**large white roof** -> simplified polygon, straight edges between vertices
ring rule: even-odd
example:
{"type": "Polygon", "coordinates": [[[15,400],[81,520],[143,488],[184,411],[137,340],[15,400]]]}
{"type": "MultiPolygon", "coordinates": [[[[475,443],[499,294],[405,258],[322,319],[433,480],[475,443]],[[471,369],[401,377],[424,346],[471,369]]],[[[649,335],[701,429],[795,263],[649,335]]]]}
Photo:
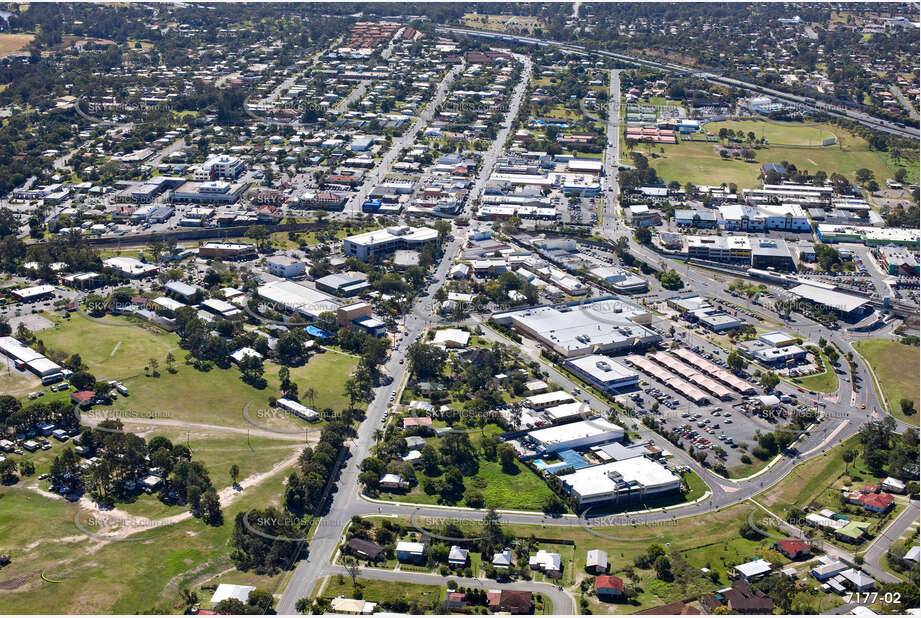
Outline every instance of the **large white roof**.
{"type": "Polygon", "coordinates": [[[680,483],[680,479],[664,466],[642,456],[580,469],[570,474],[560,477],[561,481],[569,486],[576,495],[585,498],[612,493],[617,489],[617,483],[610,477],[620,475],[625,483],[635,483],[647,489],[654,489],[680,483]]]}

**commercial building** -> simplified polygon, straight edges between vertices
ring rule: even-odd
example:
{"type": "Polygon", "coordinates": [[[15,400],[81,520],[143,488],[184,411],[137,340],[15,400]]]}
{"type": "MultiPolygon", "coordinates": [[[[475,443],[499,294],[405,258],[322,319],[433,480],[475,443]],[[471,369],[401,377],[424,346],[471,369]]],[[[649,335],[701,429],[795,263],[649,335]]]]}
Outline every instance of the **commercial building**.
{"type": "Polygon", "coordinates": [[[256,248],[254,244],[247,243],[223,242],[214,241],[204,243],[198,250],[199,257],[227,259],[251,259],[256,257],[256,248]]]}
{"type": "Polygon", "coordinates": [[[0,351],[14,362],[17,369],[28,369],[42,380],[43,384],[50,384],[62,379],[63,371],[61,367],[41,354],[26,346],[13,337],[0,337],[0,351]]]}
{"type": "Polygon", "coordinates": [[[282,313],[294,313],[309,320],[315,320],[320,314],[328,311],[335,313],[340,304],[327,294],[292,281],[285,280],[268,283],[257,288],[257,296],[271,304],[271,308],[282,313]]]}
{"type": "Polygon", "coordinates": [[[768,366],[780,366],[805,360],[807,356],[807,351],[798,345],[789,345],[781,347],[776,347],[762,341],[750,341],[742,342],[737,345],[739,352],[750,359],[768,366]]]}
{"type": "Polygon", "coordinates": [[[370,289],[370,285],[363,274],[359,276],[348,273],[334,273],[316,280],[315,283],[317,289],[342,297],[348,297],[360,294],[370,289]]]}
{"type": "Polygon", "coordinates": [[[535,430],[528,433],[522,438],[523,442],[529,445],[538,453],[551,453],[563,450],[593,446],[622,439],[625,434],[623,428],[600,417],[588,420],[535,430]]]}
{"type": "Polygon", "coordinates": [[[918,257],[904,247],[894,246],[883,246],[878,249],[878,255],[881,265],[887,270],[888,274],[898,276],[919,277],[919,264],[918,257]]]}
{"type": "Polygon", "coordinates": [[[617,293],[624,294],[638,293],[648,291],[648,281],[644,278],[622,268],[610,266],[600,266],[590,270],[589,274],[609,284],[617,293]]]}
{"type": "Polygon", "coordinates": [[[795,272],[796,266],[790,251],[785,241],[781,239],[752,239],[751,248],[751,267],[756,268],[795,272]]]}
{"type": "Polygon", "coordinates": [[[419,249],[427,244],[437,242],[438,232],[432,228],[424,227],[392,226],[387,228],[364,233],[345,238],[343,242],[343,255],[353,256],[365,262],[372,256],[381,256],[388,255],[399,249],[419,249]]]}
{"type": "Polygon", "coordinates": [[[604,392],[613,392],[633,388],[638,385],[639,377],[637,373],[606,356],[594,354],[567,360],[565,365],[577,375],[604,392]]]}
{"type": "Polygon", "coordinates": [[[223,154],[210,156],[193,174],[193,178],[198,181],[208,181],[215,180],[219,178],[232,179],[238,178],[245,170],[245,165],[241,159],[237,157],[223,154]]]}
{"type": "Polygon", "coordinates": [[[121,275],[130,279],[134,279],[143,278],[155,274],[158,270],[157,265],[146,264],[135,258],[119,256],[110,258],[103,261],[103,265],[109,267],[121,275]]]}
{"type": "Polygon", "coordinates": [[[719,262],[739,262],[750,263],[752,254],[751,240],[748,236],[688,236],[686,240],[688,258],[719,262]]]}
{"type": "Polygon", "coordinates": [[[680,490],[681,479],[663,465],[643,457],[635,457],[626,460],[610,462],[577,470],[570,474],[559,477],[567,491],[576,498],[580,505],[610,502],[635,501],[670,492],[680,490]]]}
{"type": "Polygon", "coordinates": [[[921,231],[916,229],[864,226],[850,226],[830,224],[820,224],[816,226],[816,235],[823,243],[850,242],[862,243],[868,246],[898,245],[918,248],[921,237],[921,231]]]}
{"type": "Polygon", "coordinates": [[[661,338],[657,333],[644,325],[651,323],[651,315],[644,309],[614,297],[600,297],[556,305],[537,306],[493,314],[493,319],[501,325],[509,326],[529,337],[535,339],[562,356],[570,358],[591,354],[627,352],[646,348],[659,342],[661,338]]]}
{"type": "Polygon", "coordinates": [[[267,258],[266,262],[267,270],[271,275],[287,278],[292,278],[302,276],[306,273],[306,266],[304,262],[286,255],[277,255],[267,258]]]}
{"type": "Polygon", "coordinates": [[[186,182],[172,193],[172,201],[177,202],[206,203],[235,203],[242,195],[250,184],[213,180],[202,182],[186,182]]]}
{"type": "Polygon", "coordinates": [[[864,298],[836,291],[833,286],[818,284],[802,284],[792,288],[787,292],[795,298],[807,300],[834,311],[845,318],[856,318],[860,316],[869,301],[864,298]]]}
{"type": "Polygon", "coordinates": [[[10,292],[13,297],[23,302],[33,302],[40,299],[49,298],[54,295],[55,289],[53,285],[44,284],[42,285],[14,289],[10,292]]]}

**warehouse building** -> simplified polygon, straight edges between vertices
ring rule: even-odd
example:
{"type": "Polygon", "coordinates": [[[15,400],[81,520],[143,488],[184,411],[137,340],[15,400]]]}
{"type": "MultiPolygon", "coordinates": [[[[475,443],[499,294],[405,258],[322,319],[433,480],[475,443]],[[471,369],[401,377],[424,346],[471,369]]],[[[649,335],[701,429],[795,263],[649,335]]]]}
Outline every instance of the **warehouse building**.
{"type": "Polygon", "coordinates": [[[635,388],[638,384],[639,378],[637,373],[606,356],[594,354],[567,360],[565,366],[587,382],[605,392],[612,392],[635,388]]]}
{"type": "Polygon", "coordinates": [[[628,352],[649,347],[659,342],[661,337],[645,325],[651,323],[651,316],[645,309],[614,297],[601,297],[557,305],[537,306],[492,314],[493,319],[501,325],[508,326],[541,343],[567,359],[591,354],[628,352]]]}
{"type": "Polygon", "coordinates": [[[523,436],[522,441],[539,454],[552,453],[563,450],[589,447],[620,440],[624,437],[625,433],[621,427],[600,417],[573,423],[544,428],[532,431],[523,436]]]}

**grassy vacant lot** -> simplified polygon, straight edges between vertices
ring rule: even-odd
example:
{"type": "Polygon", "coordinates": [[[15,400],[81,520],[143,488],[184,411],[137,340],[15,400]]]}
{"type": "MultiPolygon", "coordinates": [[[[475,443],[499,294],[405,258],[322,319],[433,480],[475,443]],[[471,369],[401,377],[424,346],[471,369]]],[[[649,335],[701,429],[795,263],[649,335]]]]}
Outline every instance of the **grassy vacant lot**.
{"type": "MultiPolygon", "coordinates": [[[[446,588],[441,586],[401,582],[397,584],[391,581],[378,580],[359,577],[357,583],[362,592],[361,599],[381,604],[389,604],[401,600],[411,604],[415,600],[421,605],[433,608],[445,598],[446,588]]],[[[328,579],[322,597],[332,598],[343,596],[349,598],[355,598],[355,591],[350,578],[333,576],[328,579]]]]}
{"type": "Polygon", "coordinates": [[[0,34],[0,57],[4,57],[25,47],[34,39],[34,35],[30,34],[8,34],[0,34]]]}
{"type": "Polygon", "coordinates": [[[706,124],[704,128],[717,136],[721,128],[734,130],[738,134],[740,130],[746,135],[750,132],[754,133],[757,138],[765,138],[769,144],[788,145],[821,146],[823,140],[837,137],[826,125],[814,125],[792,122],[779,122],[752,120],[745,121],[730,121],[710,123],[706,124]]]}
{"type": "MultiPolygon", "coordinates": [[[[846,449],[855,448],[860,451],[858,437],[854,436],[827,452],[812,458],[794,468],[782,481],[761,494],[758,500],[776,514],[781,515],[794,506],[801,507],[814,502],[829,487],[840,481],[839,485],[845,484],[843,479],[846,465],[841,455],[846,449]]],[[[847,466],[849,476],[868,479],[872,476],[862,463],[862,458],[858,457],[847,466]]]]}
{"type": "Polygon", "coordinates": [[[921,405],[921,398],[919,398],[919,351],[917,347],[903,344],[889,339],[875,338],[856,341],[854,346],[862,357],[867,361],[878,379],[890,413],[898,419],[917,426],[919,422],[919,416],[917,410],[921,405]],[[903,414],[899,403],[904,397],[914,402],[914,413],[910,415],[903,414]]]}
{"type": "MultiPolygon", "coordinates": [[[[236,367],[199,371],[182,363],[187,352],[179,347],[177,336],[152,326],[118,317],[109,317],[97,322],[76,313],[68,319],[59,320],[55,328],[39,333],[45,344],[67,354],[78,353],[94,375],[101,378],[122,380],[129,389],[130,396],[119,400],[111,407],[175,421],[246,427],[251,426],[243,415],[243,407],[251,401],[248,415],[263,425],[288,428],[304,426],[303,422],[289,417],[259,416],[259,410],[267,410],[269,397],[278,395],[279,381],[277,375],[280,367],[268,361],[265,365],[266,389],[257,389],[243,382],[236,367]],[[147,376],[144,369],[151,357],[160,364],[160,377],[147,376]],[[170,351],[177,360],[176,373],[172,374],[165,370],[165,357],[170,351]]],[[[342,385],[357,365],[357,358],[326,350],[312,357],[305,365],[291,369],[291,377],[304,397],[309,387],[314,390],[314,399],[304,403],[320,410],[329,407],[338,411],[347,405],[342,385]]]]}
{"type": "Polygon", "coordinates": [[[241,498],[224,509],[224,525],[212,528],[193,518],[145,533],[150,539],[133,542],[102,542],[86,536],[75,527],[73,519],[80,507],[60,499],[48,499],[27,489],[17,487],[0,489],[0,544],[13,560],[0,574],[0,596],[4,610],[10,613],[56,613],[63,605],[78,613],[149,613],[164,614],[180,612],[179,592],[184,586],[197,591],[206,601],[212,592],[200,589],[200,585],[224,582],[254,585],[274,592],[284,573],[271,577],[235,571],[230,558],[233,521],[237,513],[278,503],[287,471],[281,471],[260,485],[246,490],[241,498]],[[47,584],[40,577],[42,572],[61,583],[47,584]]]}
{"type": "MultiPolygon", "coordinates": [[[[792,163],[800,170],[823,170],[830,174],[837,171],[854,181],[857,169],[866,168],[872,170],[878,182],[890,177],[892,172],[878,152],[871,151],[867,141],[842,129],[828,125],[803,125],[804,135],[817,132],[834,133],[838,138],[838,144],[833,146],[809,148],[797,147],[769,146],[755,150],[755,161],[749,162],[733,159],[723,160],[719,155],[719,144],[694,141],[687,141],[674,145],[637,144],[634,150],[650,157],[650,164],[665,182],[676,180],[683,185],[687,182],[712,185],[736,183],[740,188],[751,188],[760,186],[759,174],[761,164],[785,161],[792,163]]],[[[629,153],[621,136],[621,155],[624,161],[629,162],[629,153]]],[[[778,130],[780,135],[790,134],[793,129],[786,127],[778,130]]],[[[718,124],[707,125],[707,130],[714,131],[718,124]]]]}
{"type": "MultiPolygon", "coordinates": [[[[500,509],[541,510],[547,498],[551,496],[552,492],[541,478],[519,462],[515,461],[515,470],[511,473],[504,472],[501,463],[480,458],[478,473],[474,476],[464,478],[465,489],[479,491],[484,497],[486,506],[500,509]]],[[[408,494],[396,493],[382,493],[382,498],[422,504],[441,504],[440,496],[426,494],[421,487],[425,479],[442,477],[429,477],[420,469],[417,474],[418,483],[408,494]]],[[[477,432],[470,434],[471,441],[478,452],[481,434],[477,432]]],[[[492,423],[485,428],[487,434],[499,433],[500,428],[492,423]]],[[[427,442],[436,446],[440,438],[428,438],[427,442]]],[[[462,498],[456,505],[467,506],[466,501],[462,498]]]]}

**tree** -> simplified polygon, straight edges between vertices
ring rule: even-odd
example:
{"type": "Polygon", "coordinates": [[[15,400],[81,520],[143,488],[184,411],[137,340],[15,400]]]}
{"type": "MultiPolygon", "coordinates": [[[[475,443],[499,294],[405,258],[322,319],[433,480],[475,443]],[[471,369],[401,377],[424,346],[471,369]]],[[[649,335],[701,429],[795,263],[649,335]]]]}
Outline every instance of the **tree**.
{"type": "Polygon", "coordinates": [[[634,233],[635,240],[641,244],[645,245],[650,244],[652,239],[652,235],[651,230],[647,227],[637,227],[634,233]]]}
{"type": "Polygon", "coordinates": [[[167,369],[170,373],[174,373],[175,369],[174,365],[176,361],[175,357],[171,351],[167,353],[165,358],[165,362],[167,369]]]}
{"type": "Polygon", "coordinates": [[[516,458],[516,451],[509,443],[502,443],[496,448],[496,452],[503,469],[507,473],[518,470],[515,464],[516,458]]]}
{"type": "Polygon", "coordinates": [[[747,364],[747,361],[736,350],[732,350],[727,357],[727,363],[732,370],[738,372],[743,370],[747,364]]]}
{"type": "Polygon", "coordinates": [[[219,497],[213,487],[210,487],[203,493],[201,505],[203,513],[203,520],[210,525],[215,526],[219,526],[223,521],[223,517],[220,505],[219,497]]]}
{"type": "Polygon", "coordinates": [[[668,583],[673,580],[673,575],[671,571],[671,563],[668,557],[664,555],[660,555],[654,561],[653,566],[656,572],[657,578],[668,583]]]}
{"type": "Polygon", "coordinates": [[[213,609],[217,614],[226,615],[243,615],[247,614],[247,606],[241,600],[234,598],[229,598],[221,601],[216,604],[213,609]]]}
{"type": "Polygon", "coordinates": [[[914,404],[913,400],[907,398],[903,398],[899,401],[901,412],[907,416],[914,414],[914,404]]]}
{"type": "Polygon", "coordinates": [[[268,613],[274,604],[274,597],[270,592],[261,589],[257,589],[249,592],[247,599],[247,605],[254,607],[259,608],[263,614],[268,613]]]}
{"type": "Polygon", "coordinates": [[[493,548],[501,545],[505,540],[504,534],[501,528],[501,519],[494,509],[490,506],[485,513],[482,521],[483,525],[483,535],[489,548],[493,548]]]}
{"type": "Polygon", "coordinates": [[[848,468],[850,463],[853,462],[857,455],[857,451],[853,448],[845,449],[842,455],[842,459],[846,465],[845,474],[848,474],[848,468]]]}
{"type": "Polygon", "coordinates": [[[358,564],[354,557],[350,556],[345,556],[343,559],[344,568],[352,581],[353,587],[357,590],[358,585],[357,580],[360,574],[360,569],[358,564]]]}
{"type": "Polygon", "coordinates": [[[779,384],[780,380],[779,376],[773,372],[765,372],[761,374],[760,382],[761,386],[767,391],[771,391],[779,384]]]}
{"type": "Polygon", "coordinates": [[[239,466],[235,463],[230,466],[229,473],[234,487],[237,483],[237,478],[239,477],[240,471],[239,466]]]}
{"type": "Polygon", "coordinates": [[[663,288],[670,290],[677,290],[682,288],[684,284],[680,276],[677,271],[672,269],[665,272],[661,275],[660,282],[663,288]]]}

